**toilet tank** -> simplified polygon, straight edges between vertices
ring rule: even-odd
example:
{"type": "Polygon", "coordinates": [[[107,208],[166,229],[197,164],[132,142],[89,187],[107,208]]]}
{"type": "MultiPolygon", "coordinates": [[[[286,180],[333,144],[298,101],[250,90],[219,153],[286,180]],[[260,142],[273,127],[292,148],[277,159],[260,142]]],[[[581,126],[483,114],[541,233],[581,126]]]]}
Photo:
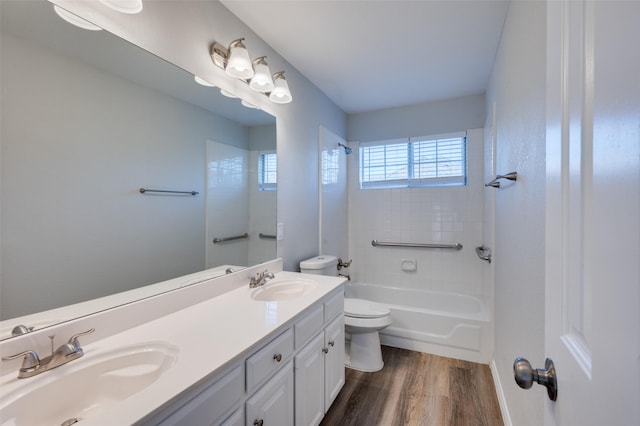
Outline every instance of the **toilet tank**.
{"type": "Polygon", "coordinates": [[[337,276],[337,257],[329,255],[320,255],[300,262],[300,269],[302,273],[331,276],[337,276]]]}

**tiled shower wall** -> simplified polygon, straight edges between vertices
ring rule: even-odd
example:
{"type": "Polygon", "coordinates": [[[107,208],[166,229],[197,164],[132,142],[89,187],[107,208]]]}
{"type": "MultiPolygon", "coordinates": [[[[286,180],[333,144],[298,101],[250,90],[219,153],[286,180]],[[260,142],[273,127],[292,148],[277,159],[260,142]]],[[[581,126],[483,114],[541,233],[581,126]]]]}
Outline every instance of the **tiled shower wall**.
{"type": "Polygon", "coordinates": [[[483,296],[486,291],[483,287],[483,262],[476,255],[474,248],[483,244],[483,129],[471,129],[467,133],[468,177],[467,186],[395,189],[359,189],[358,172],[359,162],[357,144],[352,143],[353,153],[348,158],[349,182],[349,253],[354,262],[349,270],[354,281],[404,288],[425,289],[483,296]],[[463,250],[373,247],[371,243],[374,239],[379,241],[421,243],[463,244],[463,250]],[[405,260],[416,263],[416,271],[403,270],[402,265],[405,260]]]}

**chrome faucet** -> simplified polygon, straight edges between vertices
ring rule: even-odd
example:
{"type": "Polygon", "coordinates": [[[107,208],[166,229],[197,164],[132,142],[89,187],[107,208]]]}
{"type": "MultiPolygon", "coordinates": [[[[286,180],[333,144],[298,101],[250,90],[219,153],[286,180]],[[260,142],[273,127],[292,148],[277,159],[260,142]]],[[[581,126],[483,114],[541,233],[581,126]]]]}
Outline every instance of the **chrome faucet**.
{"type": "Polygon", "coordinates": [[[249,287],[250,288],[255,288],[261,286],[265,284],[267,279],[273,279],[275,275],[271,272],[267,270],[264,271],[259,273],[258,273],[250,278],[249,287]]]}
{"type": "Polygon", "coordinates": [[[92,333],[96,330],[94,328],[74,335],[64,344],[60,346],[57,350],[53,351],[53,336],[50,336],[52,347],[52,354],[40,360],[37,353],[31,349],[12,356],[3,357],[2,360],[11,360],[16,359],[22,356],[24,357],[22,365],[18,373],[18,379],[29,378],[67,363],[83,356],[83,350],[78,339],[81,336],[92,333]]]}

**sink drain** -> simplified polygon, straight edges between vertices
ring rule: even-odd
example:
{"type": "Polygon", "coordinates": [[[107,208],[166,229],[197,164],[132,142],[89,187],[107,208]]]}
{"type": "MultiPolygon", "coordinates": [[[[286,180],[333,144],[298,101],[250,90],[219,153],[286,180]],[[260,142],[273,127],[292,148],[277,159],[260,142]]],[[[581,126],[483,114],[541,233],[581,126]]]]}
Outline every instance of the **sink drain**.
{"type": "Polygon", "coordinates": [[[78,418],[72,418],[65,421],[60,425],[63,426],[70,426],[75,424],[79,422],[81,420],[78,418]]]}

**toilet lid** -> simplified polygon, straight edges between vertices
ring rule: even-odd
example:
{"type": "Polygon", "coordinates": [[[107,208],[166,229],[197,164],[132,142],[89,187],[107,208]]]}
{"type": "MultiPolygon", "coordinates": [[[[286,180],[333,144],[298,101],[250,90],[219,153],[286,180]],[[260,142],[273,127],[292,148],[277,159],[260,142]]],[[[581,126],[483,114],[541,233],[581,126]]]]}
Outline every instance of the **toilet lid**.
{"type": "Polygon", "coordinates": [[[390,314],[390,310],[385,306],[381,304],[367,300],[351,298],[344,298],[344,307],[345,315],[347,316],[359,318],[379,318],[390,314]]]}

